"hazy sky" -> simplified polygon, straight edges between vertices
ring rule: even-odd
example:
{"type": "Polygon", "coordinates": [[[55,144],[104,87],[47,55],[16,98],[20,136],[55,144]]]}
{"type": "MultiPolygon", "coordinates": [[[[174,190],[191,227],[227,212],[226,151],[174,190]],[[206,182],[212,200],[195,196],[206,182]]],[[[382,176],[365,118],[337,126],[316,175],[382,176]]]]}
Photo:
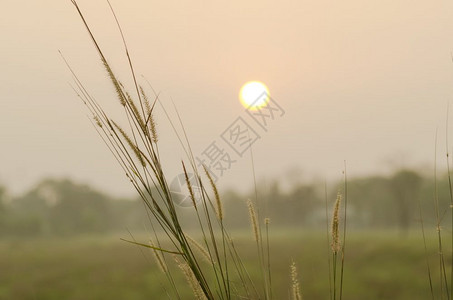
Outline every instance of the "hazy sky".
{"type": "MultiPolygon", "coordinates": [[[[182,117],[195,154],[200,154],[215,140],[221,147],[221,135],[239,116],[255,127],[260,138],[253,147],[257,178],[267,181],[278,176],[285,181],[288,170],[300,170],[303,177],[340,178],[344,159],[351,175],[388,171],[391,162],[397,165],[433,165],[435,132],[439,128],[439,159],[444,160],[446,107],[453,99],[453,1],[350,1],[197,1],[111,0],[124,31],[137,73],[145,76],[156,90],[162,92],[162,103],[171,110],[173,99],[182,117]],[[237,97],[242,83],[258,79],[268,85],[272,97],[285,111],[285,115],[274,120],[266,133],[248,118],[237,97]]],[[[119,115],[119,106],[94,48],[70,0],[17,1],[3,0],[0,15],[0,88],[1,92],[0,113],[0,181],[16,193],[30,187],[44,176],[67,176],[119,195],[132,194],[129,184],[91,125],[84,107],[78,100],[70,86],[72,79],[58,53],[60,49],[92,94],[114,115],[119,115]]],[[[119,77],[130,87],[129,75],[120,37],[106,2],[101,0],[79,0],[80,5],[119,77]]],[[[156,118],[159,124],[162,154],[170,178],[178,173],[183,155],[162,111],[158,109],[156,118]]],[[[252,182],[251,157],[246,153],[235,162],[219,181],[220,188],[235,186],[243,188],[252,182]]]]}

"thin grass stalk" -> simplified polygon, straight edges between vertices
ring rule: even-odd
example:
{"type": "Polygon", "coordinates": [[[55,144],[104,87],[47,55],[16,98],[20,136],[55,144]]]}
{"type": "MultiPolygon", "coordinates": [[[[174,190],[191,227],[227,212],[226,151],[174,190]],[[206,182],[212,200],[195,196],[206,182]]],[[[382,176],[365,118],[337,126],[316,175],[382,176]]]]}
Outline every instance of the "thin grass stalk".
{"type": "MultiPolygon", "coordinates": [[[[212,263],[212,265],[218,286],[220,291],[222,290],[222,285],[220,284],[219,277],[217,271],[216,266],[218,266],[223,285],[223,289],[227,296],[229,291],[226,281],[224,277],[224,272],[222,268],[222,265],[217,247],[217,243],[215,237],[212,225],[209,214],[209,211],[207,205],[207,198],[204,189],[202,188],[203,184],[200,178],[197,174],[197,170],[194,168],[195,175],[200,186],[202,190],[202,206],[205,217],[209,231],[210,240],[214,250],[214,257],[216,258],[217,264],[212,263]]],[[[201,220],[200,215],[193,197],[193,192],[191,192],[191,187],[188,178],[187,172],[183,164],[184,171],[187,183],[196,212],[200,227],[209,253],[212,257],[211,251],[208,243],[207,242],[207,237],[201,220]]],[[[223,294],[221,293],[221,297],[223,298],[223,294]]],[[[190,163],[194,166],[193,162],[190,163]]]]}
{"type": "MultiPolygon", "coordinates": [[[[178,119],[181,125],[183,131],[186,144],[184,143],[177,130],[173,122],[169,116],[164,106],[159,102],[177,137],[186,154],[190,161],[195,174],[199,174],[198,173],[196,166],[194,157],[188,139],[187,134],[183,125],[182,126],[182,121],[178,111],[175,106],[175,110],[178,116],[178,119]]],[[[210,238],[213,243],[214,249],[214,253],[216,258],[219,263],[219,267],[222,268],[215,241],[214,234],[212,230],[210,230],[210,238]]],[[[206,201],[203,201],[203,208],[206,213],[207,210],[206,201]]],[[[206,214],[208,223],[210,224],[210,219],[209,214],[206,214]]],[[[228,279],[226,284],[230,285],[228,279]]],[[[148,85],[152,88],[148,80],[148,85]]],[[[223,277],[223,272],[221,272],[221,273],[223,277]]],[[[205,195],[203,193],[203,198],[205,195]]],[[[204,229],[201,227],[202,231],[204,229]]],[[[229,288],[226,289],[229,291],[229,288]]],[[[212,229],[212,225],[210,228],[212,229]]],[[[201,180],[200,183],[201,185],[201,180]]],[[[224,282],[225,283],[225,279],[224,282]]]]}
{"type": "MultiPolygon", "coordinates": [[[[153,109],[146,105],[147,101],[145,93],[138,86],[126,42],[117,18],[110,3],[109,4],[118,26],[125,47],[141,110],[141,113],[130,95],[125,91],[123,86],[113,72],[99,46],[75,0],[71,0],[78,12],[101,58],[103,64],[123,106],[129,123],[131,138],[126,138],[128,134],[110,120],[96,101],[86,91],[82,84],[76,78],[76,83],[81,91],[81,98],[93,114],[96,129],[120,165],[147,207],[164,231],[184,260],[199,284],[205,296],[209,299],[214,299],[213,294],[209,286],[181,227],[169,187],[162,169],[157,144],[157,134],[155,134],[155,125],[151,114],[153,109]],[[155,186],[162,202],[153,195],[151,183],[155,186]],[[139,166],[131,153],[132,151],[140,162],[139,166]],[[147,107],[146,115],[143,107],[147,107]]],[[[227,298],[231,298],[227,253],[227,248],[241,278],[246,274],[248,279],[257,294],[256,289],[235,248],[223,225],[223,217],[215,219],[219,222],[222,233],[223,251],[222,255],[216,241],[209,208],[213,208],[213,205],[203,188],[203,200],[202,205],[209,231],[208,235],[204,234],[204,239],[207,245],[207,239],[210,238],[214,253],[218,263],[223,284],[223,288],[219,285],[218,297],[223,298],[223,290],[227,298]],[[221,269],[224,263],[225,269],[221,269]]],[[[182,126],[187,146],[182,148],[186,151],[201,187],[201,181],[184,127],[182,126]]],[[[264,270],[263,243],[257,246],[261,255],[260,262],[264,270]]],[[[264,279],[266,298],[269,298],[270,280],[269,274],[269,284],[264,279]]],[[[244,289],[249,296],[248,287],[243,279],[244,289]]],[[[220,206],[217,202],[217,214],[221,215],[220,206]]],[[[259,240],[262,241],[261,230],[259,230],[259,240]]],[[[153,106],[159,100],[157,95],[153,106]]],[[[267,266],[270,272],[270,259],[267,266]]],[[[181,124],[182,122],[178,112],[178,118],[181,124]]],[[[178,134],[179,141],[183,144],[181,139],[178,134]]],[[[255,179],[255,192],[257,193],[255,179]]]]}
{"type": "MultiPolygon", "coordinates": [[[[171,282],[171,286],[174,292],[177,299],[181,299],[179,292],[176,286],[171,275],[171,271],[168,268],[165,260],[165,256],[162,255],[162,252],[160,252],[161,257],[163,260],[164,270],[159,267],[169,281],[171,282]]],[[[156,264],[160,265],[159,264],[158,259],[159,252],[155,249],[151,249],[155,258],[156,264]]],[[[161,287],[163,288],[169,299],[172,299],[168,291],[162,283],[160,283],[161,287]]],[[[144,257],[145,259],[149,261],[143,250],[143,247],[139,247],[140,251],[144,257]]],[[[135,238],[132,233],[128,230],[127,230],[131,238],[134,242],[137,242],[135,238]]],[[[152,227],[156,237],[156,241],[158,238],[156,232],[154,231],[154,227],[152,227]]],[[[162,246],[157,241],[158,247],[158,248],[162,248],[162,246]]],[[[154,245],[150,238],[150,246],[154,245]]]]}
{"type": "Polygon", "coordinates": [[[233,239],[226,233],[229,244],[228,242],[230,252],[234,262],[239,275],[243,284],[244,290],[246,291],[248,298],[253,299],[251,295],[248,287],[246,284],[246,279],[250,284],[250,285],[253,289],[254,295],[255,293],[255,298],[260,298],[259,293],[252,279],[251,278],[249,273],[245,267],[239,254],[235,246],[233,239]]]}
{"type": "MultiPolygon", "coordinates": [[[[94,116],[97,121],[96,122],[99,127],[99,124],[107,137],[111,136],[104,131],[104,126],[113,130],[110,122],[105,114],[93,98],[89,94],[83,86],[83,85],[77,77],[69,65],[64,57],[62,56],[66,64],[70,70],[74,77],[77,85],[82,94],[85,99],[81,99],[87,106],[94,116]]],[[[117,143],[110,140],[116,152],[117,147],[121,148],[117,143]]],[[[82,97],[80,94],[76,92],[80,99],[82,97]]],[[[114,154],[116,159],[118,160],[118,156],[114,154]]],[[[124,161],[119,163],[123,166],[124,161]]],[[[112,152],[113,152],[111,148],[107,145],[112,152]]],[[[105,139],[101,136],[105,143],[105,139]]],[[[121,156],[117,151],[117,153],[121,158],[121,156]]]]}
{"type": "Polygon", "coordinates": [[[272,280],[271,264],[270,245],[269,232],[270,218],[265,218],[265,222],[264,220],[266,231],[266,239],[267,263],[268,275],[269,287],[269,291],[270,299],[273,299],[272,280]]]}
{"type": "Polygon", "coordinates": [[[340,291],[340,300],[342,299],[343,289],[344,270],[345,256],[346,235],[347,231],[347,207],[348,197],[347,174],[346,161],[344,161],[344,211],[343,232],[343,239],[342,243],[341,260],[341,264],[340,291]]]}
{"type": "Polygon", "coordinates": [[[427,248],[425,232],[423,216],[422,212],[421,201],[419,197],[418,202],[419,210],[419,214],[421,226],[423,241],[424,248],[425,254],[426,264],[428,275],[429,284],[432,300],[434,300],[435,299],[432,281],[431,268],[430,268],[428,252],[427,248]]]}
{"type": "Polygon", "coordinates": [[[230,283],[228,265],[227,259],[226,240],[224,224],[224,218],[223,205],[216,185],[212,177],[208,171],[205,165],[203,165],[204,170],[207,177],[210,183],[212,191],[213,191],[216,202],[216,206],[215,210],[220,227],[222,235],[222,241],[224,260],[226,278],[227,286],[227,297],[229,298],[231,297],[230,292],[230,283]]]}
{"type": "Polygon", "coordinates": [[[203,293],[207,299],[215,299],[209,286],[194,255],[188,242],[183,233],[181,231],[181,235],[179,236],[182,249],[185,254],[184,259],[200,286],[203,291],[203,293]]]}
{"type": "Polygon", "coordinates": [[[337,252],[333,251],[335,252],[332,252],[332,260],[333,270],[332,274],[333,280],[333,300],[336,300],[337,290],[337,283],[336,279],[337,271],[337,252]]]}
{"type": "Polygon", "coordinates": [[[326,225],[326,229],[327,255],[327,260],[329,273],[329,289],[330,299],[332,299],[332,270],[331,263],[330,250],[329,252],[330,246],[329,227],[328,207],[328,200],[327,187],[327,183],[326,181],[324,185],[325,195],[325,209],[326,225]]]}
{"type": "Polygon", "coordinates": [[[145,115],[140,95],[139,88],[136,77],[132,62],[124,35],[118,19],[114,10],[109,0],[107,0],[107,2],[113,15],[119,31],[122,39],[126,54],[128,60],[129,66],[135,87],[138,99],[140,100],[141,107],[143,115],[145,115]]]}
{"type": "Polygon", "coordinates": [[[258,216],[253,203],[252,200],[248,199],[247,204],[248,209],[249,213],[249,217],[253,235],[254,240],[256,244],[258,255],[259,265],[260,263],[261,269],[261,273],[264,285],[264,293],[265,299],[268,299],[269,295],[268,294],[266,274],[265,273],[263,263],[264,265],[263,259],[263,255],[261,246],[262,244],[259,225],[258,216]]]}
{"type": "MultiPolygon", "coordinates": [[[[175,226],[176,232],[176,237],[178,240],[185,255],[186,260],[188,264],[193,270],[194,275],[201,284],[203,290],[207,295],[212,297],[206,282],[194,263],[188,247],[184,242],[186,242],[181,236],[181,229],[178,220],[171,202],[171,197],[168,191],[168,187],[163,176],[161,169],[158,167],[156,176],[160,182],[163,191],[171,209],[169,211],[172,222],[175,226]]],[[[70,0],[75,6],[87,29],[97,49],[113,83],[117,91],[120,98],[124,100],[125,96],[122,91],[121,86],[114,75],[95,39],[82,14],[75,0],[70,0]]],[[[133,174],[130,178],[138,178],[143,186],[147,186],[141,177],[140,173],[131,159],[127,150],[125,150],[125,155],[129,160],[131,170],[133,174]]],[[[120,149],[126,149],[119,138],[116,133],[116,138],[121,144],[120,149]]],[[[134,113],[135,121],[139,122],[139,116],[134,113]]],[[[116,132],[111,125],[110,127],[115,134],[116,132]]],[[[126,165],[127,169],[130,168],[126,165]]],[[[146,201],[145,197],[142,198],[146,201]]]]}
{"type": "Polygon", "coordinates": [[[141,189],[139,189],[135,181],[132,173],[131,174],[127,163],[123,160],[122,156],[127,157],[120,144],[110,137],[115,138],[112,134],[106,132],[105,128],[109,129],[113,131],[113,127],[105,114],[93,98],[89,94],[86,90],[69,65],[64,57],[62,56],[66,64],[73,75],[75,79],[77,85],[82,94],[82,95],[76,92],[79,98],[81,98],[84,103],[96,118],[97,120],[95,128],[98,133],[108,148],[125,172],[127,177],[131,179],[131,181],[136,189],[140,195],[144,198],[141,189]],[[98,128],[99,128],[103,131],[104,135],[101,134],[98,128]],[[118,152],[118,149],[122,151],[122,154],[118,152]],[[109,145],[110,143],[112,147],[109,145]],[[104,137],[105,136],[107,140],[104,137]]]}
{"type": "Polygon", "coordinates": [[[447,170],[448,184],[449,190],[450,204],[450,208],[451,228],[452,232],[450,238],[451,242],[450,257],[452,264],[450,267],[450,290],[453,291],[453,192],[451,176],[450,170],[449,151],[449,103],[447,103],[446,129],[446,154],[447,170]]]}
{"type": "Polygon", "coordinates": [[[196,299],[199,300],[206,300],[209,298],[207,298],[203,289],[202,286],[193,272],[193,269],[186,263],[188,262],[182,262],[176,257],[174,257],[175,260],[178,266],[181,270],[185,276],[187,281],[191,287],[196,299]]]}
{"type": "MultiPolygon", "coordinates": [[[[203,211],[205,215],[212,245],[214,249],[214,253],[217,260],[221,275],[224,289],[226,294],[228,290],[226,287],[224,276],[217,248],[217,244],[210,220],[209,213],[207,209],[206,202],[206,198],[204,193],[202,193],[202,204],[203,211]]],[[[185,168],[183,162],[184,173],[186,178],[186,182],[195,208],[199,224],[209,253],[212,257],[211,251],[208,243],[207,242],[207,238],[199,212],[197,208],[188,178],[187,172],[185,168]]],[[[222,286],[220,283],[219,278],[216,267],[216,263],[215,265],[213,261],[212,265],[218,286],[220,291],[222,290],[222,286]]],[[[202,183],[198,176],[197,180],[202,187],[202,183]]],[[[221,292],[220,297],[223,298],[223,294],[221,292]]],[[[196,170],[193,171],[197,172],[196,170]]]]}
{"type": "MultiPolygon", "coordinates": [[[[224,278],[223,277],[223,273],[219,278],[219,272],[217,269],[217,267],[222,265],[220,263],[216,264],[214,258],[215,257],[218,262],[219,257],[215,254],[215,250],[214,252],[214,256],[213,257],[213,252],[208,242],[208,237],[204,228],[203,222],[202,222],[200,214],[197,208],[195,208],[195,210],[200,228],[202,233],[203,239],[205,243],[208,253],[211,258],[211,265],[213,269],[215,277],[216,282],[220,291],[223,289],[221,288],[226,286],[224,284],[222,285],[220,281],[220,277],[224,278]]],[[[212,233],[211,236],[211,241],[213,244],[215,249],[215,247],[216,241],[212,239],[212,233]]],[[[222,269],[220,269],[221,274],[222,273],[222,269]]],[[[187,177],[185,181],[188,181],[187,177]]],[[[203,202],[204,200],[206,198],[203,198],[203,202]]],[[[221,281],[224,283],[224,280],[221,281]]],[[[223,295],[220,296],[223,298],[223,295]]]]}
{"type": "MultiPolygon", "coordinates": [[[[165,265],[167,272],[165,272],[166,277],[175,293],[178,299],[181,299],[179,292],[179,291],[176,285],[173,277],[172,272],[168,267],[168,265],[167,260],[165,255],[162,255],[163,260],[163,264],[165,265]]],[[[148,219],[151,226],[152,232],[154,233],[154,237],[159,248],[162,248],[159,237],[158,236],[152,219],[150,215],[149,216],[149,211],[145,206],[145,210],[148,216],[148,219]]]]}
{"type": "MultiPolygon", "coordinates": [[[[264,286],[264,293],[265,299],[271,299],[271,296],[269,283],[265,269],[264,246],[262,240],[263,240],[262,235],[261,227],[259,221],[256,221],[254,225],[254,230],[256,226],[256,233],[254,233],[260,237],[256,238],[258,253],[261,270],[264,286]]],[[[254,158],[252,145],[253,144],[249,143],[250,154],[251,160],[251,165],[253,177],[254,186],[255,198],[256,203],[258,204],[258,190],[255,169],[254,158]]],[[[256,214],[257,214],[256,219],[261,221],[261,217],[259,205],[257,205],[256,214]]],[[[250,141],[250,134],[248,131],[247,133],[250,141]]],[[[253,206],[252,207],[254,210],[253,206]]]]}
{"type": "MultiPolygon", "coordinates": [[[[213,207],[213,205],[206,193],[205,189],[202,188],[202,197],[203,201],[202,202],[207,224],[208,224],[209,234],[210,232],[211,243],[213,247],[215,256],[218,263],[219,268],[224,290],[228,299],[229,299],[229,281],[225,277],[229,274],[225,274],[224,264],[228,264],[226,260],[222,263],[220,252],[217,243],[215,234],[213,229],[212,222],[209,212],[208,203],[213,207]]],[[[200,177],[198,177],[198,181],[201,187],[202,186],[202,182],[200,177]]]]}
{"type": "MultiPolygon", "coordinates": [[[[337,264],[338,254],[342,249],[340,239],[340,235],[339,231],[340,227],[339,221],[340,207],[342,198],[339,192],[336,199],[332,216],[331,229],[331,238],[332,262],[333,270],[332,274],[333,280],[333,299],[335,300],[337,295],[337,264]]],[[[341,284],[340,287],[341,289],[341,284]]]]}
{"type": "Polygon", "coordinates": [[[446,285],[447,300],[448,298],[449,300],[448,285],[446,276],[445,265],[443,250],[441,230],[441,220],[440,216],[438,196],[437,183],[437,138],[438,134],[436,129],[435,143],[434,166],[434,202],[436,217],[436,229],[438,242],[439,262],[439,266],[440,292],[440,296],[443,300],[443,296],[444,284],[446,285]]]}

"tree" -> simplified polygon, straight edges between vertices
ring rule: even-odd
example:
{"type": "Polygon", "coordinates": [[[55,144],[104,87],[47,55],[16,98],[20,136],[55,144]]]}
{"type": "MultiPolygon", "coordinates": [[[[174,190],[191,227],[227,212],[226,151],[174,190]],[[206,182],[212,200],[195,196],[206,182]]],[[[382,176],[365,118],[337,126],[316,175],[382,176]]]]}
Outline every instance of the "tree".
{"type": "Polygon", "coordinates": [[[24,195],[18,198],[13,201],[14,217],[18,223],[16,227],[21,228],[24,234],[70,234],[90,232],[104,232],[110,229],[115,220],[112,210],[113,202],[108,196],[96,191],[85,185],[77,184],[69,180],[62,180],[48,179],[42,181],[35,187],[24,195]]]}
{"type": "Polygon", "coordinates": [[[418,205],[417,200],[418,193],[422,182],[422,177],[414,171],[403,169],[394,174],[390,179],[389,186],[394,198],[398,225],[403,234],[407,234],[410,224],[411,219],[414,217],[414,213],[418,205]]]}

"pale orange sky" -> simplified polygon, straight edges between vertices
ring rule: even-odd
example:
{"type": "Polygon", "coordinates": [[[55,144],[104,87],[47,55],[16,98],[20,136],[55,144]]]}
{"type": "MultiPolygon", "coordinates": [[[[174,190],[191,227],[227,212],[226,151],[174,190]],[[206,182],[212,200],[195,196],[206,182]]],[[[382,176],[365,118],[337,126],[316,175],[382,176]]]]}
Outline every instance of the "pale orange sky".
{"type": "MultiPolygon", "coordinates": [[[[453,64],[450,56],[453,49],[453,3],[448,1],[177,1],[111,0],[125,33],[137,72],[146,76],[155,89],[163,93],[162,101],[171,109],[170,98],[177,105],[191,139],[194,153],[200,153],[244,112],[237,95],[242,84],[251,80],[259,80],[267,84],[273,97],[286,111],[253,147],[258,178],[282,177],[291,168],[300,168],[306,177],[340,178],[344,159],[352,176],[389,170],[389,159],[400,165],[433,165],[435,130],[439,127],[439,160],[444,160],[446,106],[453,98],[453,64]]],[[[0,181],[16,193],[31,186],[44,176],[68,176],[119,195],[133,194],[129,184],[90,124],[85,110],[69,86],[71,78],[57,51],[62,51],[91,92],[116,116],[119,107],[94,49],[70,1],[24,1],[3,0],[0,15],[0,88],[2,95],[0,106],[0,181]]],[[[129,75],[120,38],[106,2],[99,0],[80,0],[79,3],[115,70],[127,85],[129,75]]],[[[178,174],[182,154],[163,114],[159,111],[157,117],[160,127],[161,147],[169,178],[178,174]]],[[[237,186],[243,188],[252,182],[250,159],[247,155],[238,160],[219,182],[220,187],[237,186]]]]}

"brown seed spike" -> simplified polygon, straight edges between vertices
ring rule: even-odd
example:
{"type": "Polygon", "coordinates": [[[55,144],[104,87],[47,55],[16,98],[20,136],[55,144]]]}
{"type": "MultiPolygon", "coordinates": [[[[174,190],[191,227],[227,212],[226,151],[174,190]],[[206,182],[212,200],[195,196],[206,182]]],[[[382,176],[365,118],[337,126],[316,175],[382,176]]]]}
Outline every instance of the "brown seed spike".
{"type": "Polygon", "coordinates": [[[220,198],[217,187],[211,175],[207,169],[205,165],[203,165],[203,167],[207,177],[208,177],[212,190],[213,190],[216,202],[216,214],[219,220],[223,220],[224,217],[223,212],[223,206],[221,201],[220,198]]]}
{"type": "Polygon", "coordinates": [[[338,253],[341,249],[341,245],[339,233],[339,214],[340,206],[342,198],[340,193],[338,193],[334,208],[332,219],[332,229],[331,227],[332,235],[332,241],[331,246],[332,250],[334,253],[338,253]]]}
{"type": "Polygon", "coordinates": [[[190,197],[195,208],[196,210],[197,208],[196,203],[192,187],[189,179],[188,174],[186,170],[184,162],[182,160],[182,164],[185,177],[186,184],[189,191],[190,197]]]}

